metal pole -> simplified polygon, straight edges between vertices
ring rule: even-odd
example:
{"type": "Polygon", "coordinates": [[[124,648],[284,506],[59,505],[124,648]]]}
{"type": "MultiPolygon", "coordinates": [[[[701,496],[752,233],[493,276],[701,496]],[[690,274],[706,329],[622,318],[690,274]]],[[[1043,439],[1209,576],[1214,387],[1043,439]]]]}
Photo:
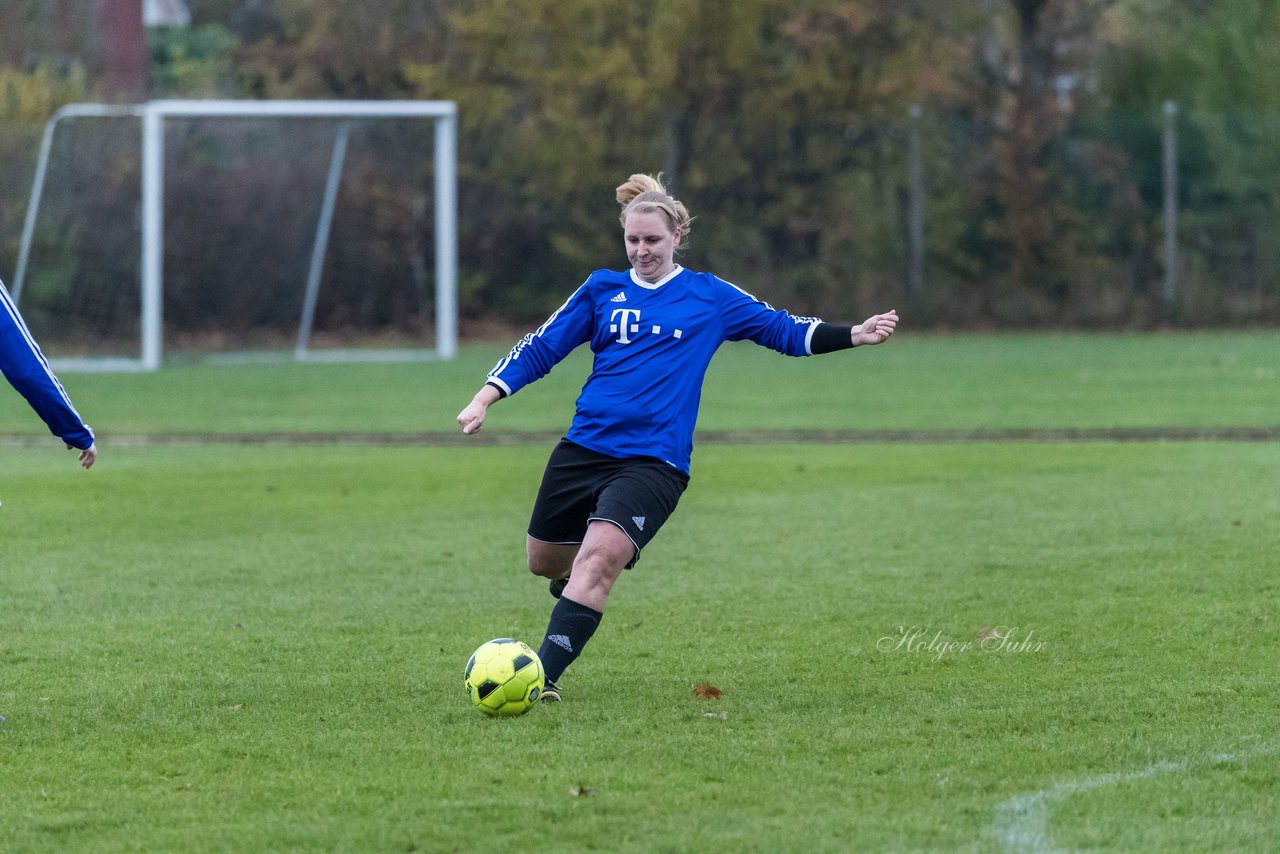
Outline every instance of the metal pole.
{"type": "Polygon", "coordinates": [[[457,276],[456,115],[450,114],[437,119],[435,133],[436,247],[437,251],[436,264],[437,293],[436,299],[437,349],[440,359],[453,359],[457,352],[457,276]]]}
{"type": "Polygon", "coordinates": [[[346,121],[340,123],[336,132],[321,211],[318,221],[306,286],[303,309],[295,351],[295,358],[300,361],[306,358],[312,331],[325,255],[330,234],[333,216],[346,154],[351,123],[346,121]]]}
{"type": "Polygon", "coordinates": [[[1172,310],[1176,304],[1180,272],[1178,252],[1178,177],[1176,120],[1178,111],[1176,101],[1165,101],[1163,107],[1164,120],[1163,141],[1164,224],[1164,261],[1165,271],[1163,297],[1166,308],[1172,310]]]}
{"type": "Polygon", "coordinates": [[[909,170],[909,205],[908,216],[910,267],[909,288],[912,299],[919,299],[924,296],[926,287],[925,272],[924,201],[925,192],[921,122],[923,110],[917,104],[908,108],[909,126],[908,138],[909,170]]]}
{"type": "Polygon", "coordinates": [[[163,202],[164,172],[164,127],[163,114],[154,108],[154,103],[147,106],[143,115],[142,159],[142,254],[141,277],[142,361],[144,370],[156,370],[160,367],[162,350],[163,202]]]}
{"type": "Polygon", "coordinates": [[[37,215],[42,196],[55,128],[59,117],[55,114],[47,123],[44,129],[30,201],[27,210],[21,240],[12,296],[15,306],[19,304],[23,288],[37,215]]]}

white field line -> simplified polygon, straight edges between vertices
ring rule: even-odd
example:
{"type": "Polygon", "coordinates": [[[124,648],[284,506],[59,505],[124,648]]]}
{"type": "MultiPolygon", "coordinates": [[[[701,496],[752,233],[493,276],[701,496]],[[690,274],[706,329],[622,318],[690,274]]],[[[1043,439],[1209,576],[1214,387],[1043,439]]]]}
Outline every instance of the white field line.
{"type": "Polygon", "coordinates": [[[1037,854],[1056,854],[1067,850],[1054,845],[1047,829],[1052,809],[1071,795],[1123,783],[1148,779],[1162,774],[1186,771],[1197,768],[1247,760],[1280,752],[1280,745],[1269,745],[1235,753],[1218,753],[1211,756],[1160,762],[1128,772],[1115,772],[1059,782],[1048,788],[1015,796],[998,804],[995,813],[994,833],[1004,849],[1013,852],[1033,852],[1037,854]]]}

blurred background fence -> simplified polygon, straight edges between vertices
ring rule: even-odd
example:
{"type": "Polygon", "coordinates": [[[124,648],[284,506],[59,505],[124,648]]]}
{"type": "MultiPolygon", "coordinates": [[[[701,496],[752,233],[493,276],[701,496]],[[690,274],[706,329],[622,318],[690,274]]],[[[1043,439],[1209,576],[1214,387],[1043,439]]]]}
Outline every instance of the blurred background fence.
{"type": "MultiPolygon", "coordinates": [[[[625,266],[612,189],[632,171],[664,172],[697,217],[683,262],[713,271],[777,304],[846,321],[893,305],[911,313],[913,325],[974,328],[1153,328],[1280,323],[1280,28],[1278,0],[1227,0],[1208,10],[1157,0],[1068,0],[871,2],[751,0],[730,4],[701,0],[391,2],[361,9],[293,0],[191,3],[192,26],[147,28],[146,79],[131,91],[105,91],[108,26],[59,43],[55,58],[26,49],[65,18],[100,15],[128,0],[27,2],[0,39],[0,276],[11,282],[42,124],[61,103],[177,96],[439,98],[459,102],[459,262],[463,334],[537,322],[594,268],[625,266]]],[[[332,141],[331,124],[243,124],[215,130],[195,125],[170,131],[166,209],[166,339],[208,348],[255,346],[293,334],[332,141]]],[[[101,121],[59,131],[22,305],[41,337],[136,341],[138,244],[138,130],[129,122],[101,121]]],[[[399,340],[429,335],[433,261],[429,139],[395,123],[358,128],[337,205],[316,329],[335,338],[399,340]]]]}

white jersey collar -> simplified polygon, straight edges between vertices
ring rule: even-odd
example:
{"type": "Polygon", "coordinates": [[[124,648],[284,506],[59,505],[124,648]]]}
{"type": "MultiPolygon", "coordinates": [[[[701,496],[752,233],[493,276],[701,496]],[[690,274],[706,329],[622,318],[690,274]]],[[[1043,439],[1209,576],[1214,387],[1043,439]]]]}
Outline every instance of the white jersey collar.
{"type": "Polygon", "coordinates": [[[681,265],[675,264],[671,272],[655,283],[650,283],[645,281],[639,277],[634,268],[630,268],[630,276],[633,283],[638,285],[647,289],[657,289],[681,273],[683,269],[681,265]]]}

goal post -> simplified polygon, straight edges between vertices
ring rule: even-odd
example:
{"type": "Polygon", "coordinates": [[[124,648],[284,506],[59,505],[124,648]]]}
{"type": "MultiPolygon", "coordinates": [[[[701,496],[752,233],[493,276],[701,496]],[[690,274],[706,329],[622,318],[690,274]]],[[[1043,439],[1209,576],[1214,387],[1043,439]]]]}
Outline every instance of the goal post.
{"type": "Polygon", "coordinates": [[[55,359],[60,368],[88,370],[158,370],[164,359],[165,131],[169,119],[327,119],[339,121],[315,234],[293,355],[295,360],[352,361],[399,361],[429,358],[452,359],[457,351],[457,234],[456,103],[449,101],[335,101],[159,100],[137,105],[75,104],[60,108],[46,125],[24,227],[14,285],[14,302],[21,298],[40,201],[46,179],[54,132],[60,122],[79,117],[133,117],[141,120],[141,182],[139,324],[140,350],[138,358],[55,359]],[[433,349],[349,349],[311,350],[310,340],[320,276],[344,160],[350,121],[370,118],[431,120],[434,124],[433,166],[435,285],[435,345],[433,349]]]}

